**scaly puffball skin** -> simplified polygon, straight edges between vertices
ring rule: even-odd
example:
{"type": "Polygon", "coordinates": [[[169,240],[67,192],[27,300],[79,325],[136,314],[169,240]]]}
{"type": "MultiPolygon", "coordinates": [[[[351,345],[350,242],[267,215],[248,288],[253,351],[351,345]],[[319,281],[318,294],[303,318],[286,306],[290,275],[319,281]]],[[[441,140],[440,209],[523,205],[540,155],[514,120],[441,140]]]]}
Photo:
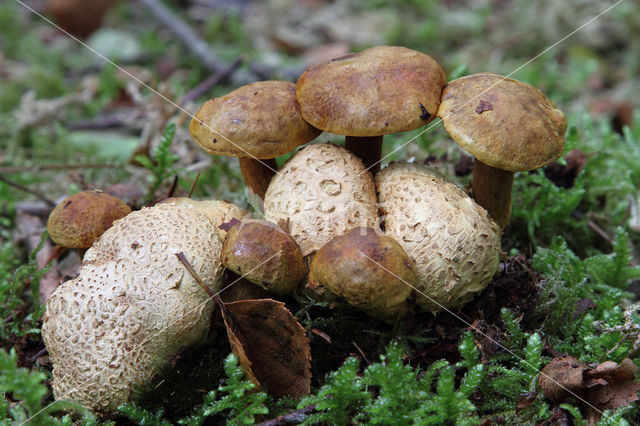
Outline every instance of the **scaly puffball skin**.
{"type": "Polygon", "coordinates": [[[114,412],[119,405],[129,401],[133,387],[149,381],[156,373],[159,366],[170,361],[180,350],[206,338],[214,304],[174,254],[182,251],[199,276],[215,291],[220,290],[223,267],[220,260],[221,246],[216,230],[205,216],[192,208],[172,205],[158,205],[135,212],[116,222],[87,252],[79,276],[61,285],[48,300],[43,320],[42,335],[53,364],[53,391],[56,399],[73,399],[90,409],[103,413],[114,412]]]}
{"type": "Polygon", "coordinates": [[[281,225],[288,221],[288,230],[300,247],[303,257],[319,249],[333,238],[352,228],[360,226],[379,229],[377,208],[373,180],[362,164],[361,160],[343,148],[330,144],[316,144],[307,147],[295,154],[279,171],[273,178],[266,193],[264,203],[265,219],[281,225]]]}
{"type": "Polygon", "coordinates": [[[429,297],[416,293],[416,303],[419,308],[436,313],[442,309],[459,307],[469,301],[473,295],[486,287],[498,269],[501,250],[501,233],[499,228],[489,217],[486,211],[454,184],[446,182],[426,166],[407,163],[394,163],[376,175],[376,186],[381,210],[384,215],[385,233],[397,240],[415,263],[417,271],[417,289],[429,297]]]}

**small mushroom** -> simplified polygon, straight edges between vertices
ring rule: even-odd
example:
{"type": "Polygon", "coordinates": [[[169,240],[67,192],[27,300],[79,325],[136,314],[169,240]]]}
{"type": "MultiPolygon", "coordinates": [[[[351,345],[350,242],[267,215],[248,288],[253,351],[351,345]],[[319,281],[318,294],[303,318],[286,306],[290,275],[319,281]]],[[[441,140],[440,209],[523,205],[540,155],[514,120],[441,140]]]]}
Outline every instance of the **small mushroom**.
{"type": "Polygon", "coordinates": [[[394,163],[376,175],[376,185],[385,233],[396,239],[415,263],[417,271],[416,293],[416,304],[421,308],[435,313],[444,308],[458,307],[470,300],[474,294],[484,289],[498,270],[500,254],[500,229],[482,208],[454,184],[441,179],[438,173],[423,165],[406,163],[394,163]]]}
{"type": "Polygon", "coordinates": [[[310,141],[319,135],[320,131],[314,128],[302,119],[295,95],[295,84],[283,81],[264,81],[243,86],[224,96],[209,100],[197,111],[189,126],[189,130],[196,143],[204,150],[213,154],[239,157],[241,171],[246,184],[262,199],[272,176],[276,173],[277,165],[274,158],[289,152],[298,146],[310,141]]]}
{"type": "Polygon", "coordinates": [[[229,222],[233,219],[242,220],[252,215],[250,213],[233,203],[223,200],[196,200],[186,197],[170,197],[161,201],[161,204],[173,204],[191,207],[199,211],[205,215],[218,230],[222,241],[227,233],[222,225],[229,222]]]}
{"type": "Polygon", "coordinates": [[[437,63],[428,55],[402,47],[392,46],[378,46],[334,59],[307,69],[297,81],[296,94],[303,118],[313,126],[324,131],[346,136],[346,148],[362,159],[367,169],[371,169],[374,174],[379,168],[383,135],[413,130],[426,124],[434,118],[439,105],[441,92],[446,82],[445,74],[437,63]]]}
{"type": "Polygon", "coordinates": [[[306,256],[317,250],[333,238],[352,228],[360,226],[371,227],[378,227],[378,216],[373,179],[358,158],[343,148],[330,144],[314,144],[301,150],[288,160],[271,182],[265,196],[264,209],[265,219],[278,224],[290,234],[299,245],[303,255],[306,256]]]}
{"type": "Polygon", "coordinates": [[[407,309],[407,299],[411,293],[416,277],[415,265],[397,241],[371,228],[356,227],[333,239],[316,252],[311,261],[309,276],[309,283],[323,286],[344,299],[350,304],[378,318],[389,319],[405,313],[407,309]]]}
{"type": "Polygon", "coordinates": [[[221,244],[214,227],[205,216],[194,209],[176,205],[158,205],[134,212],[116,222],[86,253],[79,276],[62,284],[48,300],[43,318],[42,335],[53,364],[53,391],[56,399],[73,399],[90,409],[102,413],[114,413],[117,407],[131,399],[135,388],[147,382],[181,350],[204,339],[208,331],[214,303],[174,255],[182,251],[197,273],[214,292],[220,290],[223,267],[220,260],[221,244]]]}
{"type": "Polygon", "coordinates": [[[273,293],[281,295],[291,294],[307,274],[307,268],[299,247],[293,238],[274,223],[265,220],[249,219],[237,223],[229,230],[224,241],[222,251],[222,261],[225,267],[247,279],[251,282],[273,293]]]}
{"type": "Polygon", "coordinates": [[[550,164],[562,154],[567,123],[565,116],[546,96],[533,86],[492,73],[481,73],[460,78],[450,82],[444,89],[438,115],[443,121],[446,130],[459,145],[475,157],[472,188],[474,198],[503,229],[510,222],[512,188],[514,172],[531,170],[550,164]]]}
{"type": "Polygon", "coordinates": [[[113,222],[131,213],[131,208],[118,198],[96,190],[88,190],[71,195],[58,204],[50,214],[47,224],[47,230],[52,240],[57,244],[63,247],[85,249],[90,247],[105,231],[111,227],[113,222]]]}

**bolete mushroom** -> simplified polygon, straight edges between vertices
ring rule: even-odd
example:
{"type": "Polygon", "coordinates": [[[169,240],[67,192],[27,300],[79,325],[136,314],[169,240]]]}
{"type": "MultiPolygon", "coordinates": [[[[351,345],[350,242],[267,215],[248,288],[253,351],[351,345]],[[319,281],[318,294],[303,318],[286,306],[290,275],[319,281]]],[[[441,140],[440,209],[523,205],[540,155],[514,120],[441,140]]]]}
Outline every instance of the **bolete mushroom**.
{"type": "Polygon", "coordinates": [[[134,388],[150,380],[162,365],[170,361],[180,350],[201,340],[207,335],[214,304],[174,254],[182,251],[201,278],[215,291],[220,290],[223,267],[220,260],[221,244],[214,227],[205,216],[192,208],[172,205],[158,205],[134,212],[118,221],[87,251],[79,276],[61,285],[48,300],[43,318],[42,335],[53,365],[53,391],[56,399],[73,399],[90,409],[103,413],[113,413],[118,406],[130,400],[134,388]]]}
{"type": "Polygon", "coordinates": [[[367,169],[371,169],[374,174],[379,168],[383,135],[413,130],[424,125],[434,119],[440,103],[441,92],[446,82],[445,74],[437,63],[428,55],[402,47],[392,46],[378,46],[331,60],[308,69],[299,77],[296,87],[296,94],[303,118],[313,126],[324,131],[346,136],[346,148],[362,159],[367,169]]]}
{"type": "Polygon", "coordinates": [[[289,152],[298,146],[310,141],[319,135],[320,131],[310,125],[302,119],[295,95],[295,84],[283,81],[263,81],[243,86],[224,96],[212,99],[203,104],[190,123],[189,130],[196,143],[208,153],[239,157],[241,171],[246,184],[258,195],[263,198],[270,180],[276,172],[277,166],[274,158],[289,152]]]}
{"type": "Polygon", "coordinates": [[[344,299],[350,304],[376,317],[383,319],[391,319],[407,312],[407,299],[410,295],[416,278],[416,269],[409,257],[397,241],[372,228],[356,227],[331,240],[315,253],[310,263],[309,283],[323,286],[344,299]]]}
{"type": "Polygon", "coordinates": [[[251,282],[273,293],[281,295],[287,295],[292,293],[307,274],[307,267],[299,247],[293,238],[274,223],[265,220],[249,219],[237,223],[229,230],[224,241],[222,251],[222,261],[225,267],[247,279],[251,282]]]}
{"type": "Polygon", "coordinates": [[[229,222],[233,219],[241,220],[251,216],[250,213],[233,203],[223,200],[196,200],[186,197],[170,197],[161,201],[161,204],[171,204],[187,206],[194,208],[204,214],[218,230],[222,241],[227,233],[222,225],[229,222]]]}
{"type": "Polygon", "coordinates": [[[474,198],[503,229],[508,225],[511,214],[511,198],[514,172],[532,170],[551,163],[562,154],[567,123],[565,116],[546,96],[533,86],[492,73],[481,73],[463,77],[448,83],[442,94],[442,100],[438,112],[446,130],[459,145],[475,157],[472,188],[474,198]]]}
{"type": "Polygon", "coordinates": [[[500,229],[484,210],[456,185],[442,179],[427,166],[407,163],[393,163],[376,175],[376,188],[386,234],[396,239],[416,265],[417,274],[416,289],[416,304],[421,308],[435,313],[444,308],[458,307],[470,300],[474,294],[485,288],[497,271],[501,252],[500,243],[500,229]]]}
{"type": "Polygon", "coordinates": [[[89,248],[105,231],[111,227],[113,222],[131,213],[131,208],[118,198],[97,190],[90,190],[74,194],[66,198],[55,207],[48,218],[47,230],[53,242],[63,247],[83,249],[89,248]]]}
{"type": "Polygon", "coordinates": [[[345,149],[332,144],[313,144],[299,151],[285,163],[277,175],[272,179],[265,196],[264,209],[265,219],[280,225],[295,239],[304,257],[319,249],[333,238],[356,226],[378,227],[378,217],[374,186],[371,174],[366,171],[361,160],[345,149]]]}

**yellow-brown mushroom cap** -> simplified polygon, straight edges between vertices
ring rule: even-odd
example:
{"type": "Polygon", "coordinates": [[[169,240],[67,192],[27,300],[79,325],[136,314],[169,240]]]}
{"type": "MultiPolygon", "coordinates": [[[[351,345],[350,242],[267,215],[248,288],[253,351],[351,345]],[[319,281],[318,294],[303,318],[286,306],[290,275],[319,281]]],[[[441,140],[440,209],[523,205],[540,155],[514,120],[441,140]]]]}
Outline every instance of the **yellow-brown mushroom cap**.
{"type": "Polygon", "coordinates": [[[350,54],[310,68],[301,75],[297,82],[296,93],[304,119],[317,128],[336,134],[354,136],[377,136],[416,129],[434,119],[440,102],[441,90],[447,82],[444,73],[440,67],[430,56],[407,48],[394,46],[380,46],[367,49],[355,54],[350,54]]]}
{"type": "Polygon", "coordinates": [[[292,237],[277,225],[269,221],[256,219],[248,219],[235,224],[228,232],[223,244],[222,255],[223,264],[229,269],[265,289],[274,293],[284,295],[292,293],[306,275],[307,271],[306,263],[298,245],[292,237]]]}
{"type": "Polygon", "coordinates": [[[224,96],[209,100],[198,110],[190,123],[189,130],[196,143],[207,152],[214,154],[241,157],[252,157],[260,159],[274,158],[289,152],[298,146],[315,138],[320,132],[302,119],[295,95],[295,84],[283,81],[264,81],[243,86],[224,96]]]}
{"type": "Polygon", "coordinates": [[[552,101],[533,86],[492,73],[481,73],[460,78],[448,83],[442,93],[442,100],[438,112],[449,135],[464,149],[484,163],[495,168],[514,172],[537,169],[555,160],[562,154],[564,147],[564,138],[567,122],[563,112],[557,109],[552,101]]]}
{"type": "Polygon", "coordinates": [[[352,229],[328,242],[313,256],[310,267],[309,280],[312,284],[325,286],[334,293],[345,299],[352,305],[379,317],[389,317],[406,312],[407,307],[405,302],[411,293],[416,277],[416,268],[407,254],[397,241],[372,228],[358,227],[352,229]]]}
{"type": "Polygon", "coordinates": [[[52,240],[61,246],[71,248],[89,248],[105,231],[111,227],[113,222],[131,213],[131,208],[120,199],[100,191],[90,190],[71,195],[58,204],[50,214],[47,224],[47,230],[52,240]]]}

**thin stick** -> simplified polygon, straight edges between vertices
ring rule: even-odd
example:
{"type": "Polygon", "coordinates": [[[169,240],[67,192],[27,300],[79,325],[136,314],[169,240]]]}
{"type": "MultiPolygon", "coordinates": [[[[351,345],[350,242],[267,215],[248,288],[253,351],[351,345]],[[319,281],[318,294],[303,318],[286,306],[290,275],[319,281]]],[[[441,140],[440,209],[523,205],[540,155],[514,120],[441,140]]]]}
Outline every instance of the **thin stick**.
{"type": "Polygon", "coordinates": [[[116,165],[104,163],[87,163],[85,164],[69,164],[47,165],[19,166],[0,167],[0,174],[13,174],[30,171],[32,172],[48,170],[71,170],[93,168],[117,168],[116,165]]]}
{"type": "Polygon", "coordinates": [[[183,105],[188,103],[203,95],[209,91],[219,83],[227,78],[244,62],[244,58],[240,57],[224,69],[214,74],[200,83],[195,87],[183,95],[180,103],[183,105]]]}
{"type": "Polygon", "coordinates": [[[197,274],[190,263],[186,258],[183,252],[180,252],[175,254],[179,261],[184,265],[187,270],[196,281],[200,285],[210,298],[212,298],[223,310],[225,309],[224,304],[217,294],[214,293],[202,280],[197,274]]]}
{"type": "Polygon", "coordinates": [[[193,193],[195,189],[200,176],[200,173],[198,172],[190,188],[190,190],[188,194],[188,198],[191,198],[193,193]]]}
{"type": "Polygon", "coordinates": [[[33,190],[18,183],[8,179],[0,174],[0,181],[1,181],[20,190],[28,193],[33,195],[48,204],[49,206],[53,207],[57,204],[37,191],[33,190]]]}

